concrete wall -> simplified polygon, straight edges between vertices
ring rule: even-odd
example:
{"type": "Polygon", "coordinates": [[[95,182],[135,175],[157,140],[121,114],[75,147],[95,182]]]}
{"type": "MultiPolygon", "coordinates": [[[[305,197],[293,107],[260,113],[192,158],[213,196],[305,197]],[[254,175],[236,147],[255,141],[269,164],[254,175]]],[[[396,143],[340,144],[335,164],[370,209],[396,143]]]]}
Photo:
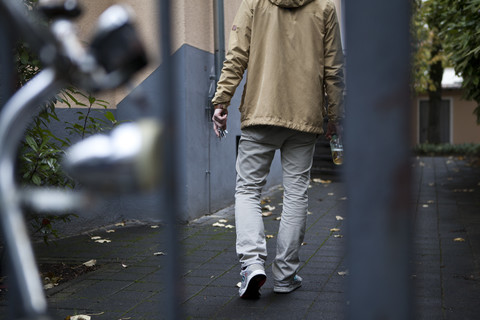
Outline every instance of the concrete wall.
{"type": "MultiPolygon", "coordinates": [[[[215,137],[210,119],[206,110],[208,103],[207,99],[211,82],[209,78],[214,69],[213,1],[178,0],[172,3],[173,44],[174,68],[177,78],[177,92],[174,93],[184,116],[181,120],[182,133],[181,137],[172,137],[184,147],[185,152],[182,158],[185,170],[184,179],[185,193],[182,197],[183,207],[182,220],[190,220],[203,215],[211,213],[234,203],[236,147],[237,139],[240,135],[240,124],[238,108],[243,87],[242,82],[235,95],[229,108],[228,137],[221,141],[215,137]]],[[[157,95],[159,89],[162,70],[161,57],[157,56],[153,62],[153,72],[149,69],[136,79],[135,88],[132,92],[118,91],[110,94],[109,98],[114,101],[114,106],[118,103],[116,115],[119,120],[132,120],[153,114],[155,109],[172,107],[162,104],[157,95]]],[[[158,219],[158,205],[162,195],[152,194],[141,198],[122,199],[122,207],[115,204],[106,205],[105,208],[115,208],[115,218],[137,219],[137,212],[142,211],[142,219],[158,219]]],[[[149,51],[155,56],[155,46],[159,45],[155,39],[158,31],[152,27],[158,15],[155,6],[140,6],[140,12],[147,12],[148,19],[139,19],[139,28],[147,28],[146,36],[151,38],[149,51]]],[[[241,0],[225,0],[225,36],[227,40],[234,17],[241,0]]],[[[266,189],[281,183],[281,166],[277,155],[272,167],[266,189]]],[[[100,10],[107,6],[107,1],[101,5],[92,0],[94,10],[100,10]]],[[[142,4],[153,2],[149,1],[142,1],[142,4]]],[[[87,34],[90,30],[82,30],[87,34]]]]}
{"type": "Polygon", "coordinates": [[[452,93],[447,92],[447,97],[451,97],[453,100],[453,117],[452,121],[453,131],[453,139],[452,143],[456,144],[467,143],[480,143],[480,126],[476,122],[476,116],[473,112],[477,105],[474,101],[467,101],[462,98],[460,92],[452,93]]]}
{"type": "MultiPolygon", "coordinates": [[[[211,83],[209,79],[214,67],[214,31],[213,0],[174,0],[172,4],[172,52],[175,63],[174,69],[177,76],[177,90],[175,94],[183,115],[180,123],[182,135],[178,137],[168,137],[176,140],[186,150],[181,158],[185,170],[182,183],[185,187],[181,220],[190,220],[216,211],[234,203],[235,169],[237,139],[240,135],[240,117],[238,109],[243,87],[242,82],[235,95],[229,108],[228,137],[221,141],[214,136],[212,124],[206,111],[208,92],[211,83]]],[[[86,41],[91,38],[98,16],[107,8],[116,3],[126,3],[133,7],[137,16],[137,25],[151,60],[149,66],[133,79],[130,86],[97,96],[108,101],[119,120],[133,120],[153,114],[159,109],[163,110],[170,107],[163,104],[156,94],[161,86],[162,60],[159,54],[160,43],[158,25],[159,13],[156,0],[83,0],[84,14],[79,22],[80,32],[86,41]]],[[[158,191],[150,194],[109,199],[88,212],[79,219],[78,228],[86,229],[99,224],[108,224],[124,219],[161,220],[162,193],[158,191]]],[[[233,19],[242,0],[224,0],[225,22],[225,39],[227,44],[233,19]]],[[[265,190],[281,183],[281,166],[277,152],[265,190]]],[[[75,111],[66,109],[60,112],[65,119],[72,119],[75,111]]],[[[341,0],[336,0],[338,10],[341,0]]]]}
{"type": "Polygon", "coordinates": [[[153,0],[143,0],[139,1],[131,0],[81,0],[81,4],[84,11],[78,21],[78,27],[80,35],[86,42],[90,41],[95,31],[98,18],[107,8],[115,4],[124,4],[130,6],[134,11],[136,17],[135,22],[140,36],[146,48],[150,61],[149,65],[131,80],[129,86],[120,88],[106,93],[99,94],[97,97],[110,102],[113,109],[131,90],[131,88],[136,86],[149,76],[158,66],[159,62],[158,31],[158,18],[159,12],[157,8],[157,1],[153,0]]]}
{"type": "MultiPolygon", "coordinates": [[[[213,64],[213,54],[188,45],[183,45],[174,55],[178,83],[176,95],[184,116],[180,121],[183,129],[180,137],[174,137],[185,149],[183,158],[185,194],[183,196],[183,220],[188,220],[214,212],[234,203],[236,144],[237,137],[240,133],[240,124],[238,108],[242,90],[237,90],[230,107],[227,138],[221,141],[215,137],[212,128],[212,123],[206,111],[208,93],[210,84],[209,77],[213,64]]],[[[160,67],[118,105],[117,115],[118,119],[134,119],[147,115],[155,108],[166,108],[171,106],[162,105],[162,101],[157,99],[157,94],[162,68],[160,67]],[[140,97],[141,107],[138,107],[138,97],[140,97]]],[[[281,183],[281,175],[280,164],[277,156],[268,179],[267,189],[281,183]]]]}

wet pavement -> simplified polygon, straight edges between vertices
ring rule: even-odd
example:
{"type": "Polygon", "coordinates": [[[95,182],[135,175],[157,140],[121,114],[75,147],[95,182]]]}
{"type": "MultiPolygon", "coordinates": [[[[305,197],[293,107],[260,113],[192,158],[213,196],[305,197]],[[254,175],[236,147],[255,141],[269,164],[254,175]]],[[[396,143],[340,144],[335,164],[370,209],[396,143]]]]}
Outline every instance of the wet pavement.
{"type": "MultiPolygon", "coordinates": [[[[267,262],[267,282],[261,289],[262,297],[257,300],[243,300],[238,297],[239,267],[235,252],[235,236],[233,207],[226,208],[212,215],[203,217],[180,227],[182,290],[181,310],[185,319],[344,319],[348,302],[345,295],[345,288],[348,272],[345,260],[345,223],[348,218],[346,211],[347,198],[343,182],[316,179],[311,182],[306,238],[300,254],[302,263],[299,273],[304,280],[301,288],[290,294],[274,294],[271,268],[282,205],[282,189],[277,187],[269,191],[263,196],[265,213],[264,221],[269,255],[267,262]]],[[[417,319],[477,319],[480,312],[480,268],[480,168],[471,165],[465,160],[452,157],[422,157],[413,160],[414,174],[413,199],[415,229],[412,238],[415,250],[412,256],[412,283],[417,319]]],[[[75,279],[46,290],[49,306],[56,320],[80,314],[90,315],[92,319],[164,319],[166,307],[172,296],[166,289],[166,263],[169,256],[164,236],[164,227],[127,221],[125,225],[107,227],[81,235],[59,240],[49,246],[36,244],[36,253],[39,263],[62,263],[78,265],[95,258],[98,268],[75,279]]],[[[8,299],[3,299],[0,303],[0,319],[7,319],[8,299]]]]}

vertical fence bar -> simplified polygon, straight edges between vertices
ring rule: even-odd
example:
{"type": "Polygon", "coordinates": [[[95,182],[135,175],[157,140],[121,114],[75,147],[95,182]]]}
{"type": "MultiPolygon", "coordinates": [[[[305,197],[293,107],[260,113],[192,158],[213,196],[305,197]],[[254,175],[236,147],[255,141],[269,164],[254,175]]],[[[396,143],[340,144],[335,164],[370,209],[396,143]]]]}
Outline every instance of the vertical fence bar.
{"type": "Polygon", "coordinates": [[[409,108],[410,102],[409,78],[410,73],[409,10],[409,0],[367,0],[363,1],[345,1],[346,42],[348,47],[347,66],[347,113],[345,137],[347,190],[348,194],[348,235],[347,246],[349,269],[347,318],[357,320],[370,319],[412,319],[412,297],[410,285],[410,231],[411,227],[410,192],[409,108]]]}
{"type": "Polygon", "coordinates": [[[13,40],[8,28],[10,20],[7,18],[3,12],[0,12],[0,110],[7,101],[14,91],[13,78],[14,73],[12,52],[13,40]]]}
{"type": "Polygon", "coordinates": [[[164,127],[165,133],[164,145],[162,151],[163,178],[162,189],[164,202],[161,206],[166,225],[164,230],[167,252],[167,264],[164,272],[165,288],[166,306],[162,318],[175,320],[183,318],[180,309],[182,287],[181,283],[180,252],[178,222],[180,211],[179,198],[181,189],[179,172],[184,161],[179,158],[179,149],[181,145],[182,134],[179,129],[180,120],[183,116],[177,104],[176,94],[176,78],[171,48],[172,35],[171,28],[171,0],[160,0],[159,4],[160,16],[159,26],[160,30],[160,49],[162,68],[160,83],[160,87],[158,91],[158,101],[161,101],[162,110],[158,112],[160,120],[164,127]]]}

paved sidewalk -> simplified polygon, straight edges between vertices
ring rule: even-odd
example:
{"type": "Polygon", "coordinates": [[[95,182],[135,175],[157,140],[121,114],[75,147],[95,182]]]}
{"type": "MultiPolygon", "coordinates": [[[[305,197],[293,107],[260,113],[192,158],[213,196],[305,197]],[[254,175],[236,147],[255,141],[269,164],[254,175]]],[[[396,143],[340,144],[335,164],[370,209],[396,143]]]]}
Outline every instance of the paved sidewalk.
{"type": "MultiPolygon", "coordinates": [[[[184,293],[182,307],[185,319],[344,319],[344,310],[347,306],[344,286],[347,280],[344,247],[345,243],[346,197],[343,182],[314,181],[310,190],[310,200],[305,243],[301,251],[302,266],[300,272],[305,282],[301,288],[288,295],[274,294],[271,266],[281,210],[282,192],[277,188],[265,196],[266,204],[272,206],[272,215],[264,218],[266,234],[273,237],[268,240],[267,282],[262,289],[262,296],[259,300],[247,301],[238,298],[239,267],[234,250],[235,229],[226,227],[234,224],[233,210],[229,207],[214,215],[204,217],[182,227],[184,293]],[[218,222],[225,226],[212,226],[218,222]]],[[[480,294],[480,169],[467,166],[467,162],[453,158],[419,158],[414,161],[415,178],[413,199],[416,231],[413,240],[416,250],[412,257],[414,269],[412,276],[418,319],[477,319],[480,312],[478,301],[480,294]]],[[[163,271],[168,254],[161,235],[164,230],[147,225],[129,225],[115,228],[113,233],[103,229],[92,233],[61,240],[50,246],[39,245],[36,249],[39,262],[65,262],[79,265],[91,259],[96,259],[100,269],[46,291],[51,309],[59,320],[77,314],[88,314],[94,319],[163,319],[168,293],[164,289],[163,271]],[[92,236],[111,241],[103,243],[95,242],[92,236]]],[[[0,319],[6,319],[6,301],[0,301],[0,319]]]]}
{"type": "Polygon", "coordinates": [[[419,319],[479,319],[480,311],[479,297],[480,293],[480,168],[470,166],[468,162],[452,157],[440,158],[420,158],[415,161],[416,172],[414,185],[415,213],[415,236],[414,241],[415,253],[413,257],[415,272],[413,278],[416,290],[415,295],[419,319]]]}

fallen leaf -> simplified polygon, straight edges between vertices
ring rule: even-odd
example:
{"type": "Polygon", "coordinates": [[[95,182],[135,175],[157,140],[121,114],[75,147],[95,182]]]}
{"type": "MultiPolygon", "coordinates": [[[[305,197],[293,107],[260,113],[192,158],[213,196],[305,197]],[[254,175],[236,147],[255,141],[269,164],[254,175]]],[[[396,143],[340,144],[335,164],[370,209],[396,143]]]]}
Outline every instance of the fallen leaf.
{"type": "Polygon", "coordinates": [[[157,256],[162,256],[167,255],[163,252],[156,252],[152,255],[157,256]]]}
{"type": "Polygon", "coordinates": [[[112,229],[110,230],[106,230],[107,233],[113,233],[116,231],[112,229]]]}
{"type": "Polygon", "coordinates": [[[281,217],[276,217],[275,219],[276,221],[280,221],[281,219],[281,217]]]}
{"type": "Polygon", "coordinates": [[[312,181],[316,183],[327,184],[329,184],[333,181],[329,180],[323,180],[319,178],[314,178],[312,181]]]}
{"type": "Polygon", "coordinates": [[[114,225],[118,227],[121,226],[125,226],[126,225],[125,221],[123,221],[114,225]]]}
{"type": "Polygon", "coordinates": [[[456,237],[458,238],[454,238],[453,241],[456,242],[465,242],[465,239],[460,237],[456,237]]]}
{"type": "Polygon", "coordinates": [[[302,246],[308,245],[307,244],[306,242],[302,242],[301,245],[302,246]]]}
{"type": "Polygon", "coordinates": [[[225,219],[221,219],[217,222],[222,223],[226,223],[229,221],[225,219]]]}
{"type": "Polygon", "coordinates": [[[343,235],[336,234],[335,236],[334,234],[334,238],[343,238],[343,235]]]}
{"type": "Polygon", "coordinates": [[[264,205],[271,202],[270,198],[267,197],[261,200],[261,205],[264,205]]]}
{"type": "Polygon", "coordinates": [[[333,193],[328,193],[328,196],[333,196],[335,194],[333,193]]]}
{"type": "Polygon", "coordinates": [[[270,211],[264,211],[266,212],[262,212],[262,216],[264,217],[268,217],[272,215],[273,213],[270,211]]]}
{"type": "Polygon", "coordinates": [[[159,228],[159,226],[157,225],[152,225],[151,228],[154,229],[159,228]]]}
{"type": "Polygon", "coordinates": [[[307,211],[307,215],[312,215],[313,213],[311,211],[307,211]]]}
{"type": "Polygon", "coordinates": [[[123,268],[127,268],[129,266],[127,265],[122,263],[121,265],[123,268]]]}
{"type": "Polygon", "coordinates": [[[275,207],[270,205],[266,205],[262,208],[265,209],[267,211],[271,211],[275,210],[275,207]]]}
{"type": "Polygon", "coordinates": [[[95,242],[100,243],[110,243],[111,241],[112,240],[104,239],[98,239],[100,240],[95,240],[95,242]]]}
{"type": "Polygon", "coordinates": [[[87,315],[76,315],[74,316],[70,316],[69,319],[72,320],[91,320],[91,317],[87,315]]]}
{"type": "Polygon", "coordinates": [[[94,236],[90,238],[92,239],[90,240],[97,240],[102,238],[99,236],[94,236]]]}
{"type": "Polygon", "coordinates": [[[226,225],[225,228],[227,229],[231,229],[236,228],[234,226],[229,224],[230,225],[226,225]]]}
{"type": "Polygon", "coordinates": [[[95,266],[97,261],[94,259],[92,259],[88,261],[83,263],[83,265],[87,267],[91,267],[95,266]]]}
{"type": "Polygon", "coordinates": [[[422,206],[423,208],[427,208],[430,206],[427,204],[423,204],[422,206]]]}
{"type": "Polygon", "coordinates": [[[454,189],[453,192],[460,192],[467,193],[471,193],[475,191],[474,189],[454,189]]]}
{"type": "Polygon", "coordinates": [[[338,232],[341,230],[338,228],[332,228],[331,227],[330,232],[338,232]]]}
{"type": "Polygon", "coordinates": [[[225,227],[225,224],[217,222],[211,225],[214,227],[225,227]]]}
{"type": "MultiPolygon", "coordinates": [[[[96,316],[102,315],[106,312],[101,312],[99,313],[87,315],[80,315],[68,316],[64,319],[67,320],[89,320],[91,319],[91,315],[96,316]]],[[[131,318],[122,318],[118,320],[126,320],[131,318]]]]}
{"type": "Polygon", "coordinates": [[[345,219],[341,216],[337,215],[336,218],[337,221],[341,221],[345,219]]]}
{"type": "Polygon", "coordinates": [[[267,240],[268,239],[270,239],[274,238],[274,235],[266,235],[267,240]]]}
{"type": "Polygon", "coordinates": [[[342,271],[338,272],[338,275],[343,276],[345,276],[349,274],[348,270],[344,271],[342,271]]]}
{"type": "Polygon", "coordinates": [[[49,283],[44,285],[44,289],[46,290],[54,288],[55,285],[53,283],[49,283]]]}

